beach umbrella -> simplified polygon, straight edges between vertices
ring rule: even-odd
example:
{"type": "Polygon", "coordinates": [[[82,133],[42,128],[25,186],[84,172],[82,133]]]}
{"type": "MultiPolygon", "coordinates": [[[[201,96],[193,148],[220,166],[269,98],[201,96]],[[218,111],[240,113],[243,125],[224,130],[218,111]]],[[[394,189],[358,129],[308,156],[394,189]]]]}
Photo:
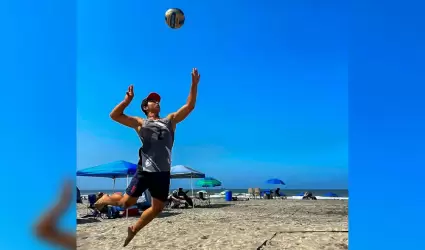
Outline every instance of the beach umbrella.
{"type": "Polygon", "coordinates": [[[211,177],[206,177],[206,178],[199,180],[196,183],[197,186],[204,187],[217,187],[222,185],[222,183],[218,180],[211,177]]]}
{"type": "MultiPolygon", "coordinates": [[[[210,177],[206,177],[206,178],[199,180],[196,183],[197,186],[204,187],[208,189],[210,187],[217,187],[222,185],[222,183],[218,180],[214,178],[210,177]]],[[[210,205],[210,198],[208,194],[208,202],[210,205]]],[[[207,191],[206,193],[208,193],[207,191]]]]}
{"type": "Polygon", "coordinates": [[[265,182],[268,184],[275,184],[282,185],[286,185],[282,180],[278,179],[277,179],[273,178],[275,179],[270,179],[265,182]]]}

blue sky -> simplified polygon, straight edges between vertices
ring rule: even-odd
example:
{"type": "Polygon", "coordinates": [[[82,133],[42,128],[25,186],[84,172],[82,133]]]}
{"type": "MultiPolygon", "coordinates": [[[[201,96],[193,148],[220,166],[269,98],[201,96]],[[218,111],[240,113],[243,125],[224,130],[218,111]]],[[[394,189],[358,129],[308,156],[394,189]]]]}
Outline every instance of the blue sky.
{"type": "MultiPolygon", "coordinates": [[[[155,91],[162,95],[162,115],[175,111],[185,102],[190,86],[190,74],[192,67],[197,67],[202,75],[196,109],[177,129],[173,154],[173,165],[181,164],[193,167],[219,179],[229,188],[260,186],[268,178],[275,177],[285,180],[290,188],[347,188],[348,172],[348,68],[346,6],[308,1],[213,1],[126,1],[95,0],[78,2],[77,123],[77,169],[117,160],[137,161],[137,151],[141,144],[134,131],[113,122],[109,117],[109,112],[122,99],[129,84],[134,84],[135,98],[127,113],[142,116],[139,103],[148,92],[155,91]],[[176,30],[169,29],[164,22],[164,12],[171,7],[179,7],[185,12],[186,22],[183,28],[176,30]]],[[[81,189],[111,188],[111,180],[79,178],[77,182],[81,189]]],[[[124,188],[125,180],[118,181],[119,188],[124,188]]],[[[182,184],[173,181],[173,186],[182,184]]]]}

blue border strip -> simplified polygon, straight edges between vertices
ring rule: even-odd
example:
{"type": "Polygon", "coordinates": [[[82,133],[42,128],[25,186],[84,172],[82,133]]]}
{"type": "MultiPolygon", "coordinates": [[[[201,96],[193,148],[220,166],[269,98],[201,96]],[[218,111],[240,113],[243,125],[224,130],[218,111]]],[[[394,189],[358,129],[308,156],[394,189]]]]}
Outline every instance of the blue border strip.
{"type": "MultiPolygon", "coordinates": [[[[2,148],[0,163],[2,173],[1,188],[6,198],[0,207],[2,216],[0,234],[0,249],[56,249],[41,242],[33,236],[32,228],[38,218],[44,211],[55,203],[65,177],[75,178],[76,160],[76,1],[60,0],[62,1],[46,0],[33,1],[25,0],[7,0],[0,3],[0,19],[2,35],[0,50],[0,72],[2,112],[0,125],[2,148]]],[[[66,230],[76,231],[75,204],[62,223],[66,230]]]]}
{"type": "Polygon", "coordinates": [[[350,194],[349,209],[349,250],[384,249],[425,249],[425,242],[423,238],[423,227],[425,206],[423,192],[423,184],[425,160],[425,116],[424,112],[425,102],[424,74],[425,40],[423,29],[424,18],[420,7],[407,2],[402,3],[359,1],[352,5],[352,37],[350,51],[349,78],[349,117],[350,121],[349,150],[349,190],[350,194]]]}

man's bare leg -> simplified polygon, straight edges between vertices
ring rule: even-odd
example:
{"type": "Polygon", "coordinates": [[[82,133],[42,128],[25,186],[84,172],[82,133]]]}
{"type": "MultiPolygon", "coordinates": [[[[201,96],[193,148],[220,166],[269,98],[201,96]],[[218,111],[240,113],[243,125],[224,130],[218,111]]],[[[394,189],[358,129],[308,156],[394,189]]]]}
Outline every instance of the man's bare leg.
{"type": "Polygon", "coordinates": [[[132,206],[137,203],[138,197],[132,197],[127,194],[122,195],[122,193],[114,193],[114,194],[110,196],[105,194],[95,203],[95,207],[99,210],[101,210],[104,206],[108,205],[115,206],[119,206],[125,208],[132,206]]]}
{"type": "Polygon", "coordinates": [[[141,216],[136,223],[132,226],[128,227],[128,235],[125,241],[124,246],[124,247],[127,246],[137,233],[144,227],[148,224],[161,213],[164,207],[164,202],[152,197],[152,206],[144,211],[141,216]]]}

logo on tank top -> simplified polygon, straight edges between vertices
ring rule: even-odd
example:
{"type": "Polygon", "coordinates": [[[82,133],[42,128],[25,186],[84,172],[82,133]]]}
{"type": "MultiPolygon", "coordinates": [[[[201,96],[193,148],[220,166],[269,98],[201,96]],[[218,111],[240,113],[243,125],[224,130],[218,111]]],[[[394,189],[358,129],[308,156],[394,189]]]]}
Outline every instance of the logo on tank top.
{"type": "Polygon", "coordinates": [[[132,195],[136,190],[136,185],[133,185],[132,189],[131,190],[132,195]]]}
{"type": "Polygon", "coordinates": [[[148,158],[147,160],[146,158],[145,163],[146,168],[151,168],[152,167],[152,163],[148,158]]]}
{"type": "Polygon", "coordinates": [[[154,121],[154,123],[162,128],[167,129],[167,126],[163,123],[158,121],[154,121]]]}

